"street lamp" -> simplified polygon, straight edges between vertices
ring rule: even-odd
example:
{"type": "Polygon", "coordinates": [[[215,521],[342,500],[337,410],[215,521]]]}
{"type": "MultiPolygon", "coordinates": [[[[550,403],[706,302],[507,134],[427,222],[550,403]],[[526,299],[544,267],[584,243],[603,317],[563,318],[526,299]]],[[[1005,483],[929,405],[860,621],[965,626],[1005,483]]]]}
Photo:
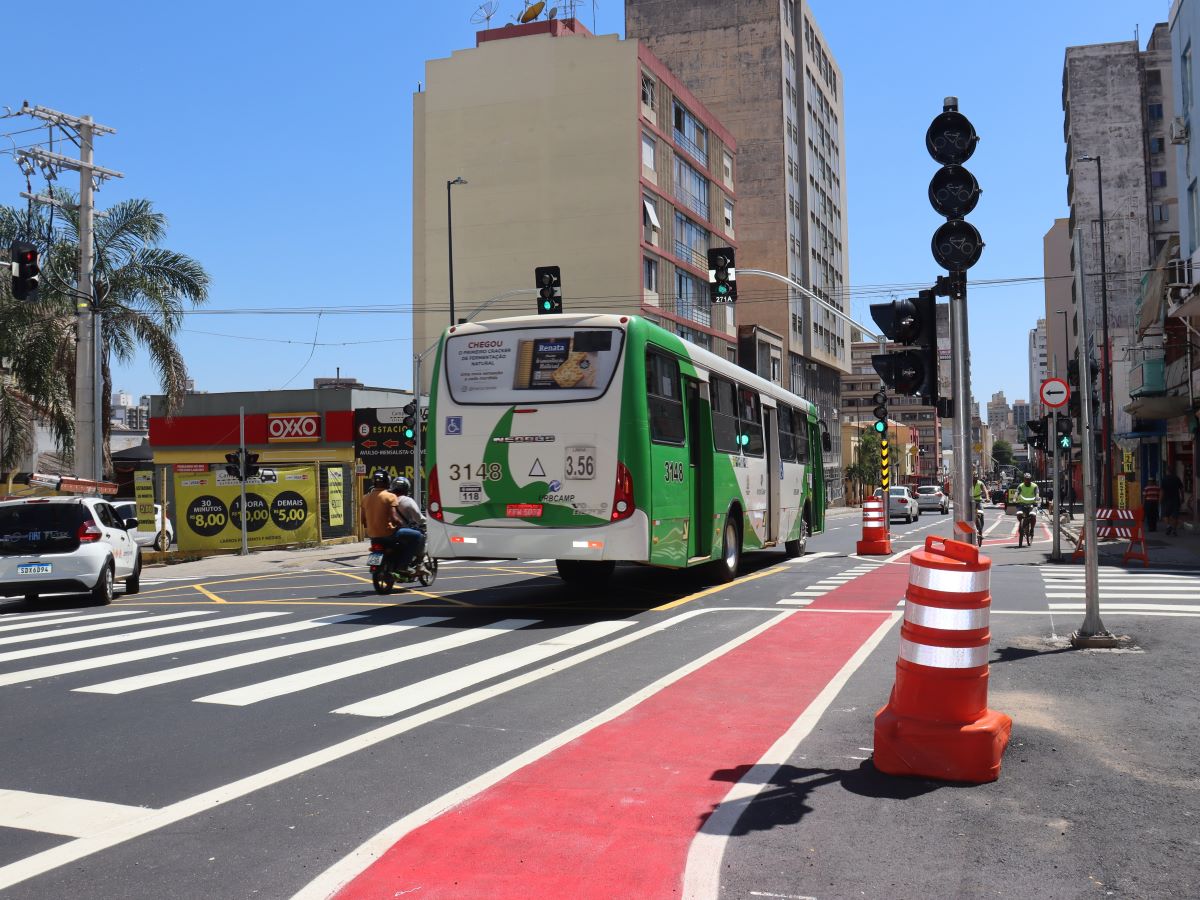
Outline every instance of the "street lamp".
{"type": "Polygon", "coordinates": [[[454,179],[447,181],[446,187],[447,191],[447,227],[448,249],[448,277],[450,324],[455,325],[454,265],[453,260],[452,214],[451,190],[452,186],[469,184],[466,180],[459,176],[454,179]]]}
{"type": "MultiPolygon", "coordinates": [[[[1084,154],[1076,158],[1080,162],[1095,162],[1097,170],[1098,205],[1100,232],[1100,264],[1102,329],[1103,349],[1101,355],[1103,366],[1102,374],[1104,389],[1103,426],[1104,438],[1102,451],[1104,456],[1104,479],[1103,492],[1106,506],[1112,507],[1113,456],[1112,451],[1113,428],[1112,408],[1111,356],[1109,340],[1108,317],[1104,210],[1103,206],[1102,165],[1100,156],[1084,154]]],[[[1081,371],[1081,378],[1087,374],[1081,371]]]]}

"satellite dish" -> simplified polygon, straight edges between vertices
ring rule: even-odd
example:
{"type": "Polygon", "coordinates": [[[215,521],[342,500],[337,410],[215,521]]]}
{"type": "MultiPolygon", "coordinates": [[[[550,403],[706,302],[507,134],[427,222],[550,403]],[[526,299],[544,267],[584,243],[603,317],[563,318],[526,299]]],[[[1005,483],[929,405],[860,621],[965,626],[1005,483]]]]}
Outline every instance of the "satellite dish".
{"type": "Polygon", "coordinates": [[[556,7],[551,7],[547,15],[547,20],[553,20],[557,17],[558,8],[556,7]]]}
{"type": "Polygon", "coordinates": [[[470,19],[471,24],[479,25],[482,24],[486,29],[490,28],[490,21],[494,16],[498,8],[498,0],[485,0],[472,15],[470,19]]]}
{"type": "Polygon", "coordinates": [[[540,0],[526,8],[519,18],[520,24],[525,24],[533,21],[541,12],[545,5],[545,0],[540,0]]]}

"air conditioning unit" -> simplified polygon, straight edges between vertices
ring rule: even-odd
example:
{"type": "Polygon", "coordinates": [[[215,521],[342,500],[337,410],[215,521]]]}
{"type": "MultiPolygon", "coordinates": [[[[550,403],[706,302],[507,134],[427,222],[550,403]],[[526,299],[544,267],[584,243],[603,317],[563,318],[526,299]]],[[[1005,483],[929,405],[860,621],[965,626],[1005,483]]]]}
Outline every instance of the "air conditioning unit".
{"type": "Polygon", "coordinates": [[[1167,289],[1172,299],[1180,299],[1191,292],[1193,285],[1191,259],[1176,258],[1168,261],[1167,266],[1167,289]]]}
{"type": "Polygon", "coordinates": [[[1171,142],[1174,144],[1186,144],[1189,139],[1189,131],[1188,122],[1186,117],[1181,116],[1173,118],[1171,128],[1171,142]]]}

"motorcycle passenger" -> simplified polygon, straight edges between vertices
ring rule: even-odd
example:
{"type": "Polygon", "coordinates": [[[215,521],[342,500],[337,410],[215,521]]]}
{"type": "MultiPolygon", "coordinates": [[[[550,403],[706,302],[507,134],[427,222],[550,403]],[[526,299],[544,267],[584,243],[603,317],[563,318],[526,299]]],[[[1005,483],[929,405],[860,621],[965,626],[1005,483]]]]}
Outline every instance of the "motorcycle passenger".
{"type": "Polygon", "coordinates": [[[395,535],[396,530],[401,524],[401,518],[397,507],[398,497],[388,490],[390,476],[386,470],[380,469],[372,474],[372,489],[364,496],[360,505],[360,522],[371,542],[380,544],[386,549],[396,544],[395,535]]]}
{"type": "Polygon", "coordinates": [[[425,518],[417,503],[411,496],[411,486],[407,478],[399,477],[391,482],[392,491],[398,498],[396,507],[401,524],[395,532],[395,539],[398,550],[397,565],[402,576],[411,577],[415,574],[414,562],[419,563],[424,559],[425,541],[425,518]]]}

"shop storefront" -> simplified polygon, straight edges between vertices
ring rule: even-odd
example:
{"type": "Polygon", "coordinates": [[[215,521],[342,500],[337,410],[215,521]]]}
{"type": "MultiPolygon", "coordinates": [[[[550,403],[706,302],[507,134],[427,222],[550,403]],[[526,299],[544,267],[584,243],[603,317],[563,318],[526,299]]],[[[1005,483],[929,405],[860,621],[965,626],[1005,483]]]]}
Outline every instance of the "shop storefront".
{"type": "Polygon", "coordinates": [[[258,474],[247,481],[245,506],[248,543],[252,549],[314,543],[357,536],[358,497],[355,452],[355,409],[403,406],[412,396],[400,391],[342,388],[186,395],[181,408],[168,418],[163,396],[152,397],[150,427],[155,497],[160,503],[165,495],[180,550],[235,550],[241,547],[241,482],[226,473],[226,455],[236,451],[243,426],[248,453],[257,454],[258,474]]]}

